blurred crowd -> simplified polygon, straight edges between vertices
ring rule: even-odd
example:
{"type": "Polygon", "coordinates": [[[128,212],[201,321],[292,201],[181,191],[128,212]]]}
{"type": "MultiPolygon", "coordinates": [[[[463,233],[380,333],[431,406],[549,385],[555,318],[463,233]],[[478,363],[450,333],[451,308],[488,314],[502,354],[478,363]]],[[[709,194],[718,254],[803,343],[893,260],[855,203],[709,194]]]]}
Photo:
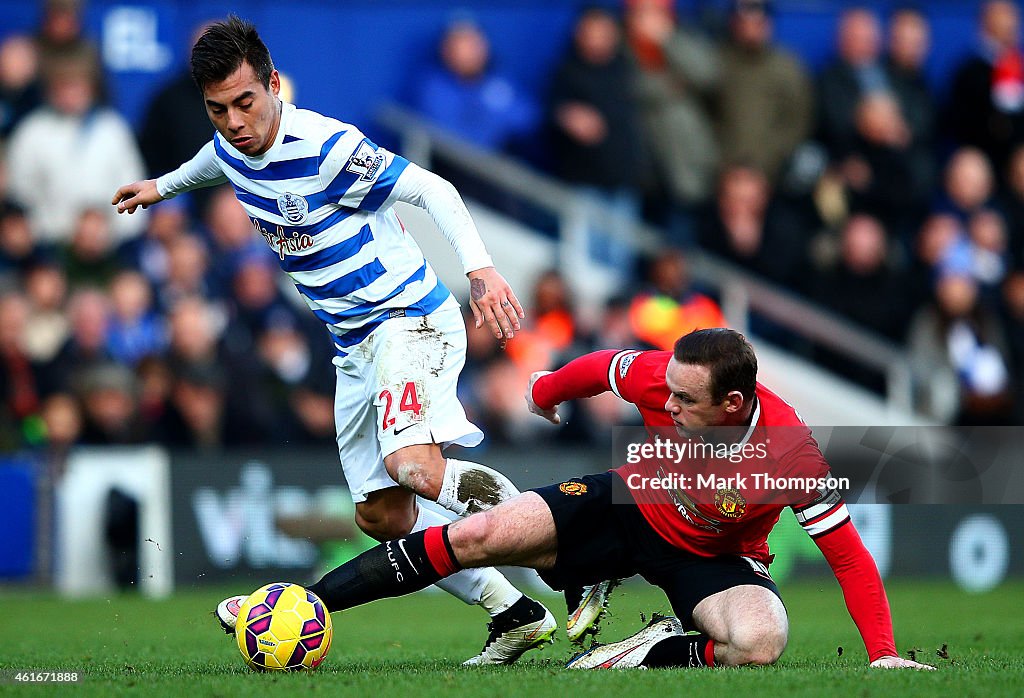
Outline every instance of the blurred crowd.
{"type": "MultiPolygon", "coordinates": [[[[627,273],[618,292],[595,317],[579,312],[565,281],[554,270],[520,293],[529,314],[525,329],[504,347],[484,331],[469,331],[469,360],[459,389],[470,414],[497,441],[543,436],[546,426],[523,410],[522,394],[529,374],[597,348],[669,347],[677,336],[695,328],[728,324],[716,299],[690,284],[687,252],[701,248],[800,294],[911,350],[922,409],[945,422],[968,424],[1021,424],[1024,401],[1024,73],[1018,6],[1005,0],[984,2],[978,18],[976,52],[964,57],[939,94],[924,76],[931,43],[927,15],[903,8],[883,18],[861,7],[844,10],[836,27],[834,58],[816,76],[773,39],[774,6],[767,0],[735,0],[716,31],[678,16],[670,0],[626,0],[621,8],[590,7],[581,12],[545,95],[527,94],[499,72],[482,29],[465,17],[451,24],[440,39],[437,66],[424,69],[411,100],[423,114],[479,145],[521,157],[579,187],[581,194],[609,203],[623,220],[645,218],[665,230],[665,251],[651,259],[634,259],[628,246],[608,244],[598,254],[627,273]]],[[[332,349],[322,326],[304,309],[229,189],[214,189],[168,201],[132,216],[115,216],[109,201],[118,185],[174,168],[209,139],[212,127],[185,71],[158,89],[137,133],[108,102],[108,88],[95,43],[82,30],[77,0],[46,0],[36,34],[4,36],[0,53],[0,449],[159,442],[176,448],[321,443],[334,437],[332,349]]],[[[556,438],[599,441],[630,416],[613,396],[569,406],[572,416],[556,438]]]]}

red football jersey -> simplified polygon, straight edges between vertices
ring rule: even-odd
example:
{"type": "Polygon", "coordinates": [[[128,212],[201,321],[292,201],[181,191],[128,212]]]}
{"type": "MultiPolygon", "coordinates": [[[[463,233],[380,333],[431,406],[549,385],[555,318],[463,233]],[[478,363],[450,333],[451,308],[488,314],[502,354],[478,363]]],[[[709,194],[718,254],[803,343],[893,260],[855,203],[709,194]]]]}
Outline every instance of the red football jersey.
{"type": "MultiPolygon", "coordinates": [[[[691,447],[686,457],[649,457],[614,469],[629,484],[631,494],[650,525],[667,541],[680,548],[702,556],[729,554],[746,556],[767,564],[771,561],[766,539],[786,505],[793,508],[801,525],[815,538],[849,521],[848,510],[838,492],[823,485],[812,490],[780,487],[780,480],[788,483],[799,477],[801,484],[829,477],[829,467],[809,429],[791,405],[759,383],[750,427],[734,447],[751,456],[740,461],[691,447]],[[653,479],[673,486],[647,485],[653,479]]],[[[625,351],[612,355],[607,375],[612,392],[638,407],[651,440],[671,436],[678,442],[694,442],[676,436],[674,422],[664,406],[670,395],[666,382],[666,372],[672,351],[625,351]]]]}

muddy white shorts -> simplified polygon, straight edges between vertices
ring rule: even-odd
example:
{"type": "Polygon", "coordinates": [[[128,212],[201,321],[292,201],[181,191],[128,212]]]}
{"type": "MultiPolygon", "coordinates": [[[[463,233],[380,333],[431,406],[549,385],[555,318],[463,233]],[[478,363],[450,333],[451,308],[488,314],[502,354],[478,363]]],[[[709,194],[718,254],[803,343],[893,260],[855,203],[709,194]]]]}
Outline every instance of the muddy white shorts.
{"type": "Polygon", "coordinates": [[[466,358],[466,332],[462,315],[456,302],[451,298],[427,316],[391,318],[385,321],[345,356],[335,357],[337,380],[335,408],[338,447],[343,470],[354,502],[364,502],[369,493],[398,485],[385,470],[383,458],[405,446],[435,443],[444,447],[454,444],[470,447],[479,444],[483,438],[482,431],[468,420],[457,395],[457,383],[466,358]]]}

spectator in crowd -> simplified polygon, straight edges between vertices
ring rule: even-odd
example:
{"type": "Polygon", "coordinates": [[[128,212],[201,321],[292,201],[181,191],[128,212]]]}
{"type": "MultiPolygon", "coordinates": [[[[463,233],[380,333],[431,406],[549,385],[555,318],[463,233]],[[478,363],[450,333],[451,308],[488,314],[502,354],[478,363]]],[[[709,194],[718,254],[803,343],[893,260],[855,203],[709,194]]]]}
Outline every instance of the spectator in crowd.
{"type": "Polygon", "coordinates": [[[995,194],[995,177],[991,166],[981,151],[972,147],[961,147],[952,154],[946,166],[944,177],[944,187],[940,210],[954,214],[964,223],[975,213],[987,207],[991,204],[995,194]]]}
{"type": "Polygon", "coordinates": [[[156,286],[156,306],[163,312],[169,312],[180,300],[192,297],[210,297],[212,289],[208,279],[209,258],[206,246],[197,235],[187,234],[172,238],[167,245],[167,274],[165,279],[156,286]]]}
{"type": "Polygon", "coordinates": [[[255,232],[252,222],[248,217],[229,186],[215,188],[209,197],[203,221],[212,241],[212,256],[210,266],[212,290],[219,295],[230,295],[235,275],[242,261],[261,257],[275,265],[273,253],[269,250],[264,240],[255,232]]]}
{"type": "Polygon", "coordinates": [[[17,283],[18,277],[38,261],[41,255],[33,235],[26,212],[20,205],[7,202],[0,204],[0,280],[6,279],[12,284],[17,283]]]}
{"type": "Polygon", "coordinates": [[[226,438],[225,422],[230,413],[226,405],[227,380],[218,366],[212,363],[188,365],[176,374],[171,391],[169,406],[156,428],[160,441],[170,447],[206,450],[222,448],[232,443],[226,438]]]}
{"type": "Polygon", "coordinates": [[[41,404],[40,415],[43,425],[43,439],[48,455],[58,463],[62,463],[71,447],[77,445],[80,441],[83,425],[81,409],[74,397],[66,393],[56,393],[46,398],[41,404]]]}
{"type": "Polygon", "coordinates": [[[116,190],[120,182],[142,177],[145,171],[129,126],[117,112],[97,104],[99,68],[90,55],[77,52],[53,61],[45,75],[46,104],[25,117],[12,134],[8,152],[9,185],[11,196],[27,208],[34,233],[42,241],[52,244],[66,241],[70,238],[76,219],[83,209],[96,208],[109,218],[115,240],[121,241],[140,234],[146,217],[117,216],[109,204],[110,192],[116,190]]]}
{"type": "Polygon", "coordinates": [[[248,355],[255,351],[258,335],[271,325],[299,324],[298,314],[284,299],[277,285],[278,270],[272,259],[268,259],[263,250],[253,251],[233,263],[234,274],[228,310],[229,319],[223,338],[225,349],[233,354],[248,355]]]}
{"type": "Polygon", "coordinates": [[[68,338],[70,329],[67,317],[65,304],[68,288],[67,278],[61,266],[51,261],[41,260],[28,269],[24,276],[24,287],[29,306],[29,314],[24,330],[24,348],[34,364],[44,364],[52,360],[68,338]]]}
{"type": "Polygon", "coordinates": [[[931,30],[928,20],[922,12],[909,6],[897,10],[890,18],[885,66],[893,91],[911,134],[914,146],[929,150],[934,147],[937,115],[934,96],[925,75],[926,62],[931,48],[931,30]]]}
{"type": "Polygon", "coordinates": [[[186,208],[180,200],[181,196],[160,203],[150,208],[150,217],[144,234],[136,239],[128,241],[119,247],[118,253],[122,266],[139,269],[154,286],[164,283],[168,277],[170,262],[170,248],[173,241],[189,233],[191,224],[186,208]]]}
{"type": "Polygon", "coordinates": [[[850,218],[842,229],[839,258],[828,268],[815,274],[810,290],[813,299],[861,326],[898,342],[903,340],[909,311],[904,302],[903,281],[891,264],[887,236],[881,221],[861,213],[850,218]]]}
{"type": "Polygon", "coordinates": [[[107,332],[107,344],[109,352],[116,361],[132,366],[137,365],[144,357],[159,355],[166,345],[166,333],[163,321],[154,311],[152,290],[144,276],[137,271],[126,270],[117,274],[109,285],[112,310],[111,320],[107,332]]]}
{"type": "Polygon", "coordinates": [[[106,346],[106,338],[109,321],[109,299],[103,291],[86,288],[74,292],[68,302],[68,311],[71,328],[70,336],[52,361],[46,364],[40,372],[41,384],[44,394],[48,395],[57,392],[65,392],[74,388],[83,373],[94,366],[112,361],[106,346]]]}
{"type": "Polygon", "coordinates": [[[68,243],[58,246],[58,254],[72,288],[89,287],[106,287],[120,268],[112,236],[111,221],[105,211],[94,208],[88,208],[79,213],[68,243]]]}
{"type": "Polygon", "coordinates": [[[858,104],[855,113],[855,134],[848,151],[844,156],[841,167],[851,210],[863,212],[880,219],[888,230],[897,237],[909,237],[926,215],[932,189],[932,162],[929,150],[914,146],[912,135],[893,93],[876,92],[865,95],[858,104]]]}
{"type": "Polygon", "coordinates": [[[1014,386],[1014,401],[1015,407],[1013,423],[1018,425],[1024,422],[1024,380],[1020,380],[1024,373],[1024,271],[1019,270],[1010,274],[1006,279],[1003,286],[1002,313],[1008,341],[1010,361],[1010,372],[1015,377],[1014,386]]]}
{"type": "Polygon", "coordinates": [[[527,312],[527,318],[523,324],[523,329],[516,333],[515,341],[506,344],[506,353],[522,370],[526,377],[535,370],[546,370],[565,358],[571,351],[578,338],[579,325],[570,290],[561,274],[554,269],[541,274],[534,284],[532,306],[527,312]]]}
{"type": "Polygon", "coordinates": [[[173,381],[173,375],[164,357],[150,354],[142,358],[136,366],[135,371],[138,381],[138,406],[140,418],[146,430],[156,438],[160,438],[159,426],[167,413],[173,381]]]}
{"type": "Polygon", "coordinates": [[[722,85],[726,87],[718,92],[717,123],[723,162],[749,162],[765,173],[771,182],[776,182],[797,146],[811,135],[814,113],[813,87],[805,68],[795,56],[773,44],[773,0],[733,0],[729,23],[729,37],[722,49],[722,85]]]}
{"type": "Polygon", "coordinates": [[[84,35],[81,18],[82,8],[82,0],[43,0],[42,5],[43,12],[35,41],[44,70],[52,63],[61,61],[69,56],[84,56],[96,66],[100,66],[100,53],[95,43],[84,35]]]}
{"type": "Polygon", "coordinates": [[[611,220],[596,221],[610,226],[610,230],[596,230],[590,241],[590,255],[620,269],[628,269],[633,261],[628,244],[610,239],[608,233],[628,236],[641,208],[641,194],[648,184],[645,179],[649,170],[635,100],[636,75],[634,67],[623,51],[621,29],[615,17],[606,9],[591,6],[577,18],[571,48],[555,70],[549,97],[549,117],[555,172],[564,179],[578,185],[585,196],[610,205],[614,215],[611,220]]]}
{"type": "Polygon", "coordinates": [[[489,41],[479,26],[467,19],[458,19],[448,26],[440,42],[440,64],[417,80],[417,91],[414,97],[414,107],[425,116],[442,127],[479,146],[498,151],[516,146],[519,140],[535,132],[539,122],[539,109],[528,96],[493,68],[489,41]]]}
{"type": "Polygon", "coordinates": [[[626,29],[627,43],[640,70],[638,94],[641,122],[659,182],[672,209],[670,224],[675,242],[684,245],[691,244],[695,235],[694,209],[708,200],[713,192],[715,175],[719,160],[719,149],[712,125],[710,106],[720,84],[721,69],[717,50],[707,38],[677,23],[672,0],[628,0],[626,4],[626,29]]]}
{"type": "Polygon", "coordinates": [[[876,14],[867,8],[855,7],[844,11],[839,20],[836,43],[837,55],[820,75],[817,88],[819,137],[834,160],[839,160],[852,149],[856,136],[856,113],[858,104],[865,95],[880,92],[892,92],[892,85],[881,57],[882,43],[880,22],[876,14]]]}
{"type": "Polygon", "coordinates": [[[987,155],[994,167],[1001,171],[1012,148],[1024,141],[1024,59],[1020,45],[1020,16],[1017,4],[1008,0],[989,0],[982,5],[980,16],[978,44],[973,54],[963,60],[953,76],[947,118],[952,135],[959,143],[976,147],[987,155]]]}
{"type": "Polygon", "coordinates": [[[686,258],[681,251],[668,248],[649,262],[646,277],[646,286],[631,301],[630,314],[633,333],[641,340],[659,349],[670,350],[677,338],[696,329],[728,326],[717,303],[709,297],[693,289],[690,284],[686,258]]]}
{"type": "Polygon", "coordinates": [[[971,256],[971,267],[972,275],[978,283],[983,300],[993,308],[997,307],[1003,281],[1007,273],[1009,257],[1007,228],[1003,216],[995,210],[984,209],[973,214],[967,223],[967,230],[971,256]]]}
{"type": "Polygon", "coordinates": [[[1010,423],[1012,416],[1012,385],[1009,370],[1009,347],[999,316],[979,302],[978,284],[967,274],[951,272],[941,275],[936,285],[934,302],[917,313],[912,322],[908,341],[922,406],[931,416],[944,422],[962,425],[997,425],[1010,423]]]}
{"type": "Polygon", "coordinates": [[[80,442],[90,445],[125,445],[142,443],[147,435],[143,431],[138,415],[136,378],[129,368],[121,364],[112,362],[94,366],[83,372],[78,388],[83,414],[83,429],[80,442]]]}
{"type": "Polygon", "coordinates": [[[699,239],[702,247],[769,280],[793,287],[799,285],[806,263],[806,251],[809,238],[782,207],[771,205],[771,188],[766,174],[752,164],[734,164],[725,168],[720,176],[716,203],[703,216],[699,239]]]}
{"type": "Polygon", "coordinates": [[[1010,262],[1015,269],[1024,269],[1024,145],[1017,147],[1010,156],[1007,167],[1003,190],[1000,194],[997,208],[1004,213],[1007,226],[1007,245],[1010,255],[1010,262]]]}
{"type": "Polygon", "coordinates": [[[21,442],[21,425],[24,419],[35,413],[40,403],[40,392],[36,369],[26,351],[24,339],[24,332],[30,308],[24,296],[16,292],[8,292],[0,295],[0,452],[14,450],[21,442]]]}
{"type": "Polygon", "coordinates": [[[949,255],[951,250],[965,234],[962,224],[956,216],[946,213],[938,213],[928,217],[918,233],[910,261],[903,278],[904,288],[910,307],[916,311],[932,301],[935,281],[943,261],[949,255]]]}
{"type": "MultiPolygon", "coordinates": [[[[267,394],[259,357],[255,355],[239,355],[224,351],[219,341],[223,321],[216,307],[197,296],[181,298],[169,313],[169,347],[167,355],[168,364],[177,381],[190,372],[196,377],[185,389],[188,405],[211,410],[223,400],[223,413],[218,419],[218,434],[225,444],[247,443],[252,444],[266,443],[274,438],[279,416],[278,407],[267,394]],[[229,384],[231,391],[224,390],[229,384]]],[[[172,402],[182,410],[180,385],[172,389],[172,402]]]]}
{"type": "Polygon", "coordinates": [[[42,103],[42,93],[38,72],[38,55],[35,45],[30,38],[22,35],[12,35],[0,42],[0,138],[7,138],[22,118],[42,103]]]}

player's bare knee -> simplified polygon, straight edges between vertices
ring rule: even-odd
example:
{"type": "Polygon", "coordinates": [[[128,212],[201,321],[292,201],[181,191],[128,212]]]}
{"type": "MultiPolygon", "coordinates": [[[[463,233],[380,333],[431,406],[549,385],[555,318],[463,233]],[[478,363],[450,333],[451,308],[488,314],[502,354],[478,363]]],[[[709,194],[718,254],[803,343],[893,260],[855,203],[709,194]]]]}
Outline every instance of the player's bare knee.
{"type": "Polygon", "coordinates": [[[385,467],[389,475],[400,485],[425,498],[436,501],[440,490],[443,477],[444,465],[443,460],[438,462],[428,453],[407,449],[403,449],[385,458],[385,467]]]}
{"type": "Polygon", "coordinates": [[[381,541],[391,540],[405,536],[411,531],[415,523],[415,507],[399,506],[389,501],[371,502],[362,502],[356,505],[355,523],[365,533],[376,540],[381,541]]]}
{"type": "Polygon", "coordinates": [[[745,665],[769,665],[777,662],[785,650],[788,640],[788,633],[785,627],[768,625],[758,627],[750,626],[731,632],[729,642],[732,658],[736,664],[745,665]]]}
{"type": "Polygon", "coordinates": [[[493,515],[486,511],[474,514],[453,524],[449,529],[449,541],[457,558],[462,565],[467,566],[490,559],[494,551],[494,540],[495,528],[493,515]]]}

